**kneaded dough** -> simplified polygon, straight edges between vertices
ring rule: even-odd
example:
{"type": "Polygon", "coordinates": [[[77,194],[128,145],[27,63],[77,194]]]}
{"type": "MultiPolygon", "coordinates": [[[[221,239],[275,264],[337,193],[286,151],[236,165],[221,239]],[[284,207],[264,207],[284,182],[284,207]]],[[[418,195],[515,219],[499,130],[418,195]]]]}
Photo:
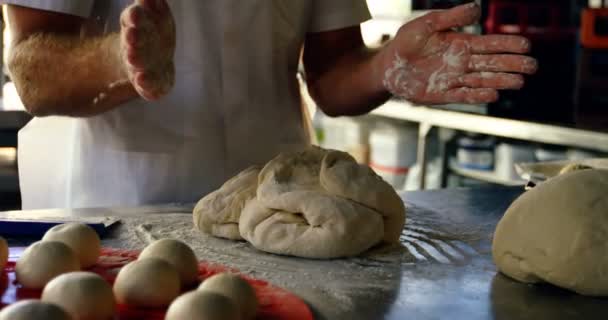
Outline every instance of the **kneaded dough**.
{"type": "Polygon", "coordinates": [[[192,249],[186,244],[180,241],[172,239],[162,239],[154,242],[147,246],[140,254],[138,259],[143,259],[152,257],[164,260],[171,264],[178,272],[180,276],[182,286],[186,287],[191,286],[197,282],[198,282],[198,261],[196,256],[192,249]]]}
{"type": "Polygon", "coordinates": [[[6,265],[8,261],[9,255],[9,249],[7,241],[2,237],[0,237],[0,270],[3,270],[6,265]]]}
{"type": "Polygon", "coordinates": [[[113,287],[114,294],[118,303],[128,305],[139,307],[164,307],[169,305],[180,293],[180,277],[178,271],[169,263],[164,260],[157,258],[148,258],[134,261],[123,267],[118,274],[113,287]]]}
{"type": "Polygon", "coordinates": [[[41,289],[50,281],[57,276],[66,273],[80,270],[80,263],[76,255],[71,248],[62,242],[52,241],[38,241],[29,246],[22,254],[15,267],[17,281],[26,288],[35,289],[41,289]]]}
{"type": "Polygon", "coordinates": [[[0,312],[0,320],[31,320],[35,319],[54,320],[78,320],[73,318],[59,306],[37,300],[22,300],[3,308],[0,312]]]}
{"type": "Polygon", "coordinates": [[[78,257],[82,268],[88,268],[94,265],[97,261],[100,255],[101,247],[101,241],[96,231],[88,225],[81,223],[67,223],[65,224],[58,225],[48,230],[42,239],[44,241],[57,241],[62,242],[71,247],[78,257]]]}
{"type": "Polygon", "coordinates": [[[238,275],[226,273],[222,273],[210,277],[203,282],[199,287],[198,290],[204,292],[213,292],[227,297],[233,301],[240,312],[242,320],[252,320],[256,317],[258,306],[258,302],[253,287],[248,282],[238,275]]]}
{"type": "Polygon", "coordinates": [[[351,156],[342,152],[312,147],[303,151],[283,153],[268,163],[260,172],[256,198],[248,202],[243,211],[239,227],[242,236],[258,249],[272,253],[310,258],[336,258],[358,255],[382,241],[391,242],[398,241],[405,222],[405,209],[402,201],[396,193],[394,189],[367,167],[359,165],[351,156]]]}
{"type": "Polygon", "coordinates": [[[194,223],[198,230],[221,238],[225,238],[235,240],[242,240],[238,226],[242,210],[247,202],[255,197],[258,180],[258,175],[261,169],[260,167],[254,166],[245,170],[225,183],[220,189],[206,196],[199,201],[194,209],[193,214],[194,223]]]}
{"type": "Polygon", "coordinates": [[[49,282],[45,287],[42,293],[41,299],[42,301],[55,304],[61,307],[71,315],[74,319],[93,320],[106,320],[113,319],[116,307],[111,285],[107,281],[97,274],[90,272],[73,272],[58,276],[49,282]]]}
{"type": "Polygon", "coordinates": [[[166,314],[165,320],[203,319],[208,320],[247,320],[241,318],[237,308],[233,302],[228,298],[222,295],[211,292],[191,291],[180,296],[170,305],[166,314]]]}
{"type": "Polygon", "coordinates": [[[329,194],[348,199],[361,204],[376,211],[382,215],[384,227],[384,235],[383,240],[388,243],[393,243],[398,242],[405,225],[405,206],[403,201],[399,195],[395,192],[394,188],[374,172],[369,166],[358,164],[354,160],[349,154],[342,152],[330,152],[323,158],[321,167],[320,178],[321,185],[329,194]]]}
{"type": "Polygon", "coordinates": [[[509,208],[497,226],[494,237],[492,251],[494,260],[499,270],[506,275],[517,280],[528,283],[546,282],[584,295],[599,296],[608,296],[608,258],[605,253],[608,245],[608,170],[581,170],[558,176],[547,181],[520,196],[509,208]]]}

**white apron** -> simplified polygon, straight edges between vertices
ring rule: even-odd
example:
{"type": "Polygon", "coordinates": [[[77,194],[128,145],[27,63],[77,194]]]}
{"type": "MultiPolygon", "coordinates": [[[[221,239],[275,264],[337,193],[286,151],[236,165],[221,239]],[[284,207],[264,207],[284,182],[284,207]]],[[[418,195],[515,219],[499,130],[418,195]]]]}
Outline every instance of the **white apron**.
{"type": "MultiPolygon", "coordinates": [[[[56,117],[35,119],[20,131],[18,155],[23,208],[66,208],[137,205],[176,202],[193,202],[218,187],[228,178],[250,165],[264,163],[281,151],[309,143],[303,124],[300,93],[296,76],[300,51],[307,32],[338,28],[357,24],[370,17],[364,1],[342,0],[337,1],[283,0],[182,0],[169,2],[177,25],[176,85],[170,94],[154,104],[138,99],[107,113],[87,119],[56,117]]],[[[78,3],[72,14],[80,14],[87,2],[94,6],[92,16],[106,21],[107,31],[117,31],[120,11],[132,1],[53,0],[55,4],[78,3]]],[[[47,1],[10,0],[22,5],[52,7],[47,1]]]]}

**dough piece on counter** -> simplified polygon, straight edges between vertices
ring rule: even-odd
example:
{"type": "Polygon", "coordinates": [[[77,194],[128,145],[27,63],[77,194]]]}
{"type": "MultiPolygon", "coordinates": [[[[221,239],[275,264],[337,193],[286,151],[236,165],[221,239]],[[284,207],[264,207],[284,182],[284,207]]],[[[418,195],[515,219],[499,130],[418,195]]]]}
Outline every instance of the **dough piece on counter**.
{"type": "Polygon", "coordinates": [[[196,256],[192,249],[186,244],[180,241],[172,239],[162,239],[154,242],[147,246],[139,255],[139,259],[151,258],[158,258],[164,260],[172,265],[177,270],[180,275],[181,283],[183,287],[188,287],[193,285],[198,282],[198,261],[196,256]]]}
{"type": "Polygon", "coordinates": [[[293,201],[297,206],[293,211],[302,213],[293,213],[289,211],[271,209],[256,200],[250,201],[243,212],[240,226],[242,234],[253,246],[260,250],[276,254],[287,255],[316,259],[326,259],[355,256],[364,252],[382,241],[384,228],[382,217],[376,212],[359,204],[341,198],[322,195],[310,192],[292,192],[286,201],[293,201]]]}
{"type": "Polygon", "coordinates": [[[400,196],[395,192],[394,188],[380,177],[368,166],[356,163],[352,157],[346,153],[340,152],[330,152],[323,158],[320,175],[320,182],[322,187],[330,194],[352,200],[376,211],[382,215],[384,222],[384,235],[383,240],[388,243],[398,242],[405,225],[405,208],[404,203],[400,196]]]}
{"type": "Polygon", "coordinates": [[[245,170],[225,183],[221,188],[201,199],[197,204],[193,212],[194,223],[198,230],[221,238],[225,238],[235,240],[242,240],[238,226],[242,210],[247,202],[255,197],[258,180],[258,175],[261,169],[260,167],[254,166],[245,170]]]}
{"type": "Polygon", "coordinates": [[[593,169],[592,167],[582,164],[577,163],[574,163],[567,165],[562,168],[559,173],[560,175],[568,173],[575,171],[584,170],[593,169]]]}
{"type": "Polygon", "coordinates": [[[528,283],[546,282],[584,295],[597,296],[608,296],[608,259],[606,252],[608,245],[608,170],[581,170],[552,178],[520,196],[509,208],[497,226],[493,241],[493,258],[500,271],[511,278],[528,283]]]}
{"type": "Polygon", "coordinates": [[[20,258],[17,262],[15,267],[17,281],[26,288],[35,289],[42,289],[50,281],[57,276],[66,273],[80,270],[80,264],[77,256],[72,249],[62,242],[52,241],[40,241],[32,244],[23,252],[20,258]]]}
{"type": "Polygon", "coordinates": [[[222,295],[211,292],[191,291],[180,296],[170,305],[166,314],[165,320],[201,319],[207,320],[244,320],[240,316],[237,308],[230,299],[222,295]]]}
{"type": "Polygon", "coordinates": [[[2,237],[0,237],[0,270],[3,270],[6,265],[8,261],[9,255],[9,249],[7,241],[2,237]]]}
{"type": "Polygon", "coordinates": [[[114,294],[118,303],[138,307],[164,307],[169,305],[180,293],[180,277],[178,271],[169,263],[164,260],[157,258],[148,258],[131,262],[122,268],[118,274],[113,287],[114,294]]]}
{"type": "Polygon", "coordinates": [[[256,317],[258,306],[258,301],[254,289],[248,282],[238,275],[226,273],[222,273],[210,277],[203,282],[199,287],[198,290],[204,292],[213,292],[227,297],[235,304],[240,312],[240,320],[252,320],[256,317]]]}
{"type": "Polygon", "coordinates": [[[334,258],[358,255],[384,240],[390,242],[397,241],[405,222],[405,212],[403,204],[394,190],[369,169],[362,167],[350,156],[341,152],[312,147],[300,152],[290,152],[281,154],[267,164],[260,173],[256,200],[249,201],[241,216],[240,229],[241,235],[258,249],[272,253],[312,258],[334,258]]]}
{"type": "Polygon", "coordinates": [[[42,301],[55,304],[61,307],[66,311],[75,319],[98,320],[109,320],[113,319],[116,307],[111,285],[107,281],[97,274],[90,272],[73,272],[58,276],[49,282],[43,290],[41,299],[42,301]]]}
{"type": "Polygon", "coordinates": [[[88,225],[81,223],[68,223],[55,226],[47,231],[42,239],[44,241],[57,241],[62,242],[71,247],[78,257],[82,268],[88,268],[96,264],[101,252],[101,241],[96,231],[88,225]]]}
{"type": "Polygon", "coordinates": [[[0,320],[31,320],[35,319],[54,320],[78,320],[73,318],[59,306],[37,300],[22,300],[3,308],[0,312],[0,320]]]}

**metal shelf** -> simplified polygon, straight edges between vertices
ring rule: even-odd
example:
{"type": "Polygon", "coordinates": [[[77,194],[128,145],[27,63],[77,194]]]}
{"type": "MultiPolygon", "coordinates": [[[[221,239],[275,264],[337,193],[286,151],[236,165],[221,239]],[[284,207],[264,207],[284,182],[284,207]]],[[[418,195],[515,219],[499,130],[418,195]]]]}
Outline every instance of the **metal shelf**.
{"type": "Polygon", "coordinates": [[[555,145],[587,149],[603,152],[608,152],[608,133],[591,131],[525,121],[513,120],[489,116],[444,110],[419,106],[415,106],[405,101],[391,100],[372,112],[373,115],[381,116],[420,124],[418,136],[418,151],[417,162],[421,164],[420,189],[425,189],[426,170],[427,160],[426,149],[428,134],[433,127],[438,127],[483,134],[494,136],[555,145]]]}
{"type": "Polygon", "coordinates": [[[375,110],[372,114],[403,120],[427,124],[427,125],[509,138],[565,146],[608,152],[608,133],[604,133],[544,124],[480,115],[413,106],[409,102],[392,100],[375,110]]]}

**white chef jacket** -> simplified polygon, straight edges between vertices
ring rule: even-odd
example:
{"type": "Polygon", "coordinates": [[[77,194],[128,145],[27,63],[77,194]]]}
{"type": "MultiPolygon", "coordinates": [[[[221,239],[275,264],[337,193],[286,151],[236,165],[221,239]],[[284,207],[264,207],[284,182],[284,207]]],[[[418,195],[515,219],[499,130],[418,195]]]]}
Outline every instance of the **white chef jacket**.
{"type": "MultiPolygon", "coordinates": [[[[175,202],[193,202],[221,185],[224,181],[249,165],[265,163],[280,151],[309,143],[303,124],[300,93],[296,76],[300,52],[306,33],[326,31],[356,25],[371,17],[364,0],[170,0],[169,4],[176,22],[177,36],[176,61],[176,84],[172,91],[160,101],[152,103],[137,99],[106,113],[91,118],[79,119],[63,117],[36,118],[19,133],[19,169],[23,208],[66,208],[136,205],[175,202]]],[[[1,2],[98,19],[104,23],[108,32],[119,31],[119,13],[133,1],[124,0],[0,0],[1,2]]]]}

